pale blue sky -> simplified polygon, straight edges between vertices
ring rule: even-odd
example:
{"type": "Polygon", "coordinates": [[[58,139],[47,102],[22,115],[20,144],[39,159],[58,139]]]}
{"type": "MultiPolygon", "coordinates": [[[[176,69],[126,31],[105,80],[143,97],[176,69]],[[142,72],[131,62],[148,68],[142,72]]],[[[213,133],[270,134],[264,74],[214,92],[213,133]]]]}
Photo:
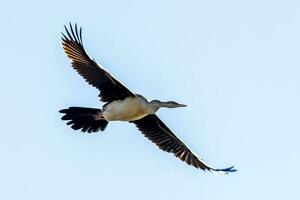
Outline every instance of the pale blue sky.
{"type": "Polygon", "coordinates": [[[128,200],[137,199],[150,200],[173,199],[208,200],[299,199],[300,135],[300,78],[300,5],[299,1],[253,0],[247,1],[229,0],[199,1],[98,1],[23,1],[8,1],[1,3],[0,14],[1,30],[0,35],[1,81],[0,88],[1,92],[0,187],[0,199],[58,200],[63,199],[117,199],[128,200]],[[60,33],[64,25],[71,21],[83,26],[83,39],[87,52],[132,90],[142,94],[150,99],[173,100],[189,105],[186,109],[162,110],[158,114],[166,124],[208,163],[216,167],[235,165],[239,172],[226,176],[220,176],[198,170],[188,166],[171,155],[163,152],[141,135],[131,123],[110,123],[104,133],[88,135],[73,131],[61,119],[58,110],[71,106],[100,107],[97,90],[86,84],[80,76],[75,73],[61,47],[60,33]]]}

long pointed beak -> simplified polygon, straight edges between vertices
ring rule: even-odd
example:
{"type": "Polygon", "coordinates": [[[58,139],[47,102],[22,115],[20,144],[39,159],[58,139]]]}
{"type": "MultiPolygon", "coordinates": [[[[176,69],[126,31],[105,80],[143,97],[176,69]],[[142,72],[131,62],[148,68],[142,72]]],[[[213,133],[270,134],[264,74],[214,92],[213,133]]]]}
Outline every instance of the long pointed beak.
{"type": "Polygon", "coordinates": [[[183,104],[178,104],[177,107],[187,107],[187,105],[183,104]]]}

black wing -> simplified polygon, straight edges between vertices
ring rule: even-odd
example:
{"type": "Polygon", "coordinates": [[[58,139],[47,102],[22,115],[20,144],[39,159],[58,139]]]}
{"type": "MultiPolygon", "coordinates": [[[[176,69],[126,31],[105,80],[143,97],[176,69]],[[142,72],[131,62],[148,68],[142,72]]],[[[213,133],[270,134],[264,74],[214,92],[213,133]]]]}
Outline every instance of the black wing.
{"type": "Polygon", "coordinates": [[[110,74],[106,71],[88,56],[84,49],[82,39],[82,31],[81,27],[78,32],[76,23],[74,30],[70,22],[70,31],[65,27],[66,32],[67,36],[62,33],[63,37],[62,38],[63,42],[62,43],[64,50],[67,55],[72,61],[72,67],[91,85],[99,89],[101,94],[99,96],[103,102],[110,102],[119,99],[123,99],[129,96],[134,96],[134,94],[129,90],[110,74]]]}
{"type": "Polygon", "coordinates": [[[169,128],[155,115],[149,115],[139,120],[132,121],[145,136],[153,142],[161,149],[164,151],[172,153],[177,157],[188,164],[193,166],[197,168],[201,168],[203,170],[215,171],[227,173],[236,171],[233,166],[228,168],[222,169],[216,169],[211,167],[206,164],[191,151],[179,138],[175,136],[169,128]]]}

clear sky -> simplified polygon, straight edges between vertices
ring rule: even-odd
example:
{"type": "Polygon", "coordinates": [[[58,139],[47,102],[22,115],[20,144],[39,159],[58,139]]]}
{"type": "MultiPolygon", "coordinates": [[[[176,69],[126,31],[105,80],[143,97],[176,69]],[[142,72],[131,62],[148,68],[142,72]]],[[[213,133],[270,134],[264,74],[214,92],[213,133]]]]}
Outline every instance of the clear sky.
{"type": "Polygon", "coordinates": [[[135,199],[152,200],[173,199],[208,200],[299,199],[300,137],[300,59],[300,1],[250,0],[177,1],[173,0],[159,1],[120,1],[37,1],[23,1],[6,1],[1,3],[0,14],[1,31],[0,44],[1,71],[0,76],[1,105],[0,158],[0,199],[6,200],[15,199],[45,200],[114,199],[130,200],[135,199]],[[236,166],[238,172],[228,175],[217,175],[192,168],[171,155],[161,151],[149,141],[131,124],[117,122],[109,124],[105,132],[90,135],[74,131],[62,121],[58,110],[71,106],[100,107],[101,103],[97,97],[98,91],[85,83],[81,77],[70,67],[70,61],[63,52],[60,39],[63,25],[71,21],[83,26],[83,40],[88,54],[104,66],[130,89],[151,99],[172,100],[189,105],[185,108],[158,111],[161,119],[199,155],[208,163],[216,167],[236,166]]]}

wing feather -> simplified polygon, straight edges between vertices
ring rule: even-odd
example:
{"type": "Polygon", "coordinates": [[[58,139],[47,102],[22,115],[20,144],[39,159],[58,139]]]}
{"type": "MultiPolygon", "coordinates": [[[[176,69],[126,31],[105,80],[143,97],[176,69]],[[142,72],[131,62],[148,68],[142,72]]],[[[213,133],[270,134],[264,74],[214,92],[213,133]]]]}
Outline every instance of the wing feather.
{"type": "Polygon", "coordinates": [[[134,94],[116,79],[108,72],[104,68],[97,64],[94,60],[90,59],[83,46],[82,37],[82,29],[80,26],[79,31],[76,23],[74,29],[71,23],[69,29],[65,26],[66,35],[62,33],[62,42],[63,48],[68,57],[72,60],[72,67],[91,85],[97,88],[100,92],[99,96],[103,102],[110,102],[114,100],[123,99],[130,96],[134,96],[134,94]]]}
{"type": "Polygon", "coordinates": [[[166,125],[155,115],[149,115],[139,120],[132,121],[143,134],[146,137],[157,145],[161,150],[172,153],[181,160],[185,162],[189,165],[191,165],[197,168],[204,170],[214,171],[227,173],[236,171],[233,166],[228,168],[222,169],[216,169],[211,167],[204,162],[189,149],[166,125]]]}

